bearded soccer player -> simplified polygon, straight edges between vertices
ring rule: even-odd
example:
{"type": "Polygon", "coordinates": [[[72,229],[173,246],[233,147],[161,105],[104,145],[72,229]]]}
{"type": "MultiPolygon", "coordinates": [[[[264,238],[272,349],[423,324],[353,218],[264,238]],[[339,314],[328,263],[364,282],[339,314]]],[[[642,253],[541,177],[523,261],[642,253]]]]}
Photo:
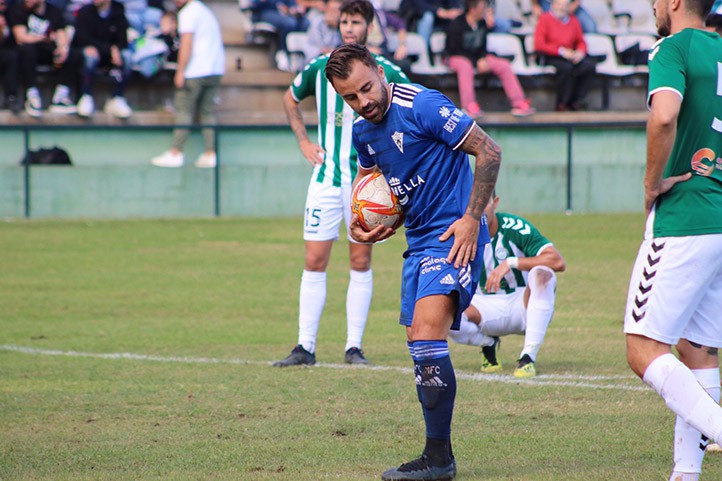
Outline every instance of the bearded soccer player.
{"type": "Polygon", "coordinates": [[[722,37],[704,30],[704,22],[714,0],[655,0],[654,8],[659,34],[664,37],[650,50],[647,139],[647,164],[644,182],[647,219],[645,236],[640,248],[630,281],[624,327],[627,344],[627,359],[632,370],[657,392],[677,415],[675,428],[673,481],[695,481],[699,479],[707,439],[719,442],[722,438],[722,409],[719,405],[720,387],[718,348],[722,347],[722,167],[719,160],[722,155],[722,37]],[[679,358],[672,354],[672,345],[677,347],[679,358]]]}
{"type": "MultiPolygon", "coordinates": [[[[358,179],[378,169],[384,174],[404,209],[407,244],[402,276],[400,324],[406,326],[407,344],[413,360],[418,399],[421,403],[426,426],[426,446],[420,457],[383,473],[382,480],[449,480],[456,475],[456,465],[451,446],[451,423],[456,391],[456,381],[447,343],[449,329],[458,329],[461,314],[470,303],[482,265],[479,254],[490,239],[483,211],[494,188],[501,160],[500,148],[471,119],[440,93],[415,84],[402,85],[386,83],[383,69],[363,45],[346,44],[333,51],[325,68],[326,75],[344,101],[361,116],[354,124],[353,143],[359,155],[358,179]],[[476,169],[473,175],[469,164],[468,153],[476,157],[476,169]]],[[[394,230],[382,225],[366,233],[355,216],[351,223],[351,234],[358,242],[376,242],[393,235],[394,230]]]]}

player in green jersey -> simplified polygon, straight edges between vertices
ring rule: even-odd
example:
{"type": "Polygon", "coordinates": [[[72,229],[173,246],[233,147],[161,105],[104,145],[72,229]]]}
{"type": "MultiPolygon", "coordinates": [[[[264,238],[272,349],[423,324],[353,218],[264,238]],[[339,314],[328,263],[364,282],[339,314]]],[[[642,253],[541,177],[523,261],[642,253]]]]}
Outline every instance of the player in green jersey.
{"type": "Polygon", "coordinates": [[[550,241],[545,237],[530,223],[521,217],[497,211],[499,199],[494,192],[485,210],[492,242],[486,245],[483,257],[485,266],[479,280],[479,284],[471,305],[464,313],[459,331],[451,331],[450,338],[457,343],[482,346],[482,372],[491,373],[500,371],[502,367],[497,356],[501,336],[512,334],[524,334],[525,341],[514,373],[516,377],[526,378],[536,376],[535,361],[554,311],[556,284],[556,272],[563,272],[566,267],[563,257],[550,241]]]}
{"type": "Polygon", "coordinates": [[[695,481],[699,479],[707,440],[719,442],[722,438],[722,409],[719,405],[720,387],[718,348],[722,347],[722,158],[722,37],[703,29],[714,0],[655,0],[654,8],[658,31],[663,38],[650,51],[647,138],[647,162],[644,184],[645,209],[648,215],[645,235],[630,280],[624,326],[627,345],[627,360],[632,370],[657,392],[677,415],[674,444],[674,466],[670,481],[695,481]],[[670,347],[675,345],[679,354],[677,359],[670,347]]]}
{"type": "MultiPolygon", "coordinates": [[[[350,211],[352,183],[357,171],[357,154],[352,145],[351,134],[356,114],[335,91],[323,74],[329,55],[321,55],[311,61],[295,79],[282,100],[291,127],[297,138],[302,154],[313,167],[305,208],[304,238],[305,242],[305,264],[300,287],[298,344],[286,358],[273,364],[279,367],[314,364],[316,338],[326,298],[326,271],[334,241],[338,239],[341,220],[348,226],[351,219],[350,211]],[[299,104],[305,97],[316,96],[316,105],[319,119],[317,143],[312,142],[308,136],[299,104]]],[[[368,364],[360,349],[373,289],[371,265],[371,244],[356,243],[349,236],[350,279],[347,295],[347,337],[344,360],[351,364],[368,364]]],[[[374,18],[374,6],[367,0],[347,0],[342,4],[339,29],[344,43],[365,44],[374,18]]],[[[381,56],[375,56],[378,63],[384,66],[388,82],[409,83],[408,79],[400,69],[381,56]]]]}

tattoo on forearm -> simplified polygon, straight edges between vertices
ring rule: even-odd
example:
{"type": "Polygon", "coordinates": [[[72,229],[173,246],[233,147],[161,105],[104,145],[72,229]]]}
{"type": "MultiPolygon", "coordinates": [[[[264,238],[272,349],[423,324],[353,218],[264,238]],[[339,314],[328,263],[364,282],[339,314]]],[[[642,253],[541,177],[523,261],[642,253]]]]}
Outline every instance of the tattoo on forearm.
{"type": "Polygon", "coordinates": [[[476,165],[474,175],[474,184],[470,201],[466,213],[479,221],[495,187],[501,161],[501,148],[480,128],[476,125],[461,147],[461,150],[476,157],[476,165]]]}

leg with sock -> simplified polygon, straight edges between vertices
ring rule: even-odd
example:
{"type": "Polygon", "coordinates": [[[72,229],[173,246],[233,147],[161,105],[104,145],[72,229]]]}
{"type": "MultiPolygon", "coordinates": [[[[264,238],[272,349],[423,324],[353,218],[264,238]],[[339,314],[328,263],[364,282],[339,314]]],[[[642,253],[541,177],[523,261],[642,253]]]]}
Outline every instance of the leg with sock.
{"type": "Polygon", "coordinates": [[[719,443],[722,439],[722,409],[716,400],[712,398],[699,382],[691,370],[670,353],[666,353],[658,357],[651,362],[645,371],[643,377],[644,382],[654,389],[664,400],[668,407],[692,427],[703,434],[709,439],[719,443]]]}
{"type": "Polygon", "coordinates": [[[529,284],[529,298],[526,310],[526,318],[525,339],[518,366],[514,373],[515,377],[533,377],[536,373],[534,364],[537,358],[538,352],[543,342],[549,324],[553,316],[554,310],[556,283],[556,276],[553,270],[544,266],[538,266],[531,269],[528,276],[529,284]]]}
{"type": "MultiPolygon", "coordinates": [[[[674,442],[674,468],[669,480],[676,481],[697,481],[702,469],[702,465],[708,441],[707,437],[702,434],[678,416],[675,423],[674,442]]],[[[685,339],[679,342],[676,347],[679,354],[679,360],[689,368],[700,385],[715,402],[719,403],[720,397],[720,376],[717,349],[690,342],[685,339]]]]}
{"type": "Polygon", "coordinates": [[[315,344],[321,316],[326,301],[326,272],[319,272],[304,270],[302,276],[299,297],[299,330],[298,343],[289,356],[282,360],[275,362],[273,366],[282,367],[305,364],[315,364],[315,344]]]}
{"type": "Polygon", "coordinates": [[[455,478],[456,466],[452,451],[450,438],[452,417],[456,392],[456,378],[449,354],[447,341],[443,340],[407,342],[414,364],[414,371],[418,397],[422,407],[426,428],[426,442],[424,452],[419,458],[383,473],[382,480],[386,481],[431,479],[440,480],[449,480],[455,478]]]}
{"type": "Polygon", "coordinates": [[[372,270],[363,271],[350,270],[350,279],[348,287],[346,304],[347,316],[347,339],[345,349],[345,362],[351,364],[368,364],[361,350],[362,340],[368,317],[369,310],[373,292],[373,275],[372,270]]]}

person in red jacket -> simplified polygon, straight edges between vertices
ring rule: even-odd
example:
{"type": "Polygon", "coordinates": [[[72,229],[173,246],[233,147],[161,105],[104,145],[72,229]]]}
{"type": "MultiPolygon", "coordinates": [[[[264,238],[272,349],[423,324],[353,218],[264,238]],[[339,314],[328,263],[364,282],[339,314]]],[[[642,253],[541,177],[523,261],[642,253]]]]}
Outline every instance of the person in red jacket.
{"type": "Polygon", "coordinates": [[[546,64],[554,66],[557,72],[557,90],[556,111],[580,110],[584,108],[584,100],[588,90],[589,84],[595,73],[595,62],[587,56],[587,49],[580,23],[575,16],[569,13],[569,0],[553,0],[550,11],[540,15],[534,35],[535,52],[542,56],[546,64]]]}

